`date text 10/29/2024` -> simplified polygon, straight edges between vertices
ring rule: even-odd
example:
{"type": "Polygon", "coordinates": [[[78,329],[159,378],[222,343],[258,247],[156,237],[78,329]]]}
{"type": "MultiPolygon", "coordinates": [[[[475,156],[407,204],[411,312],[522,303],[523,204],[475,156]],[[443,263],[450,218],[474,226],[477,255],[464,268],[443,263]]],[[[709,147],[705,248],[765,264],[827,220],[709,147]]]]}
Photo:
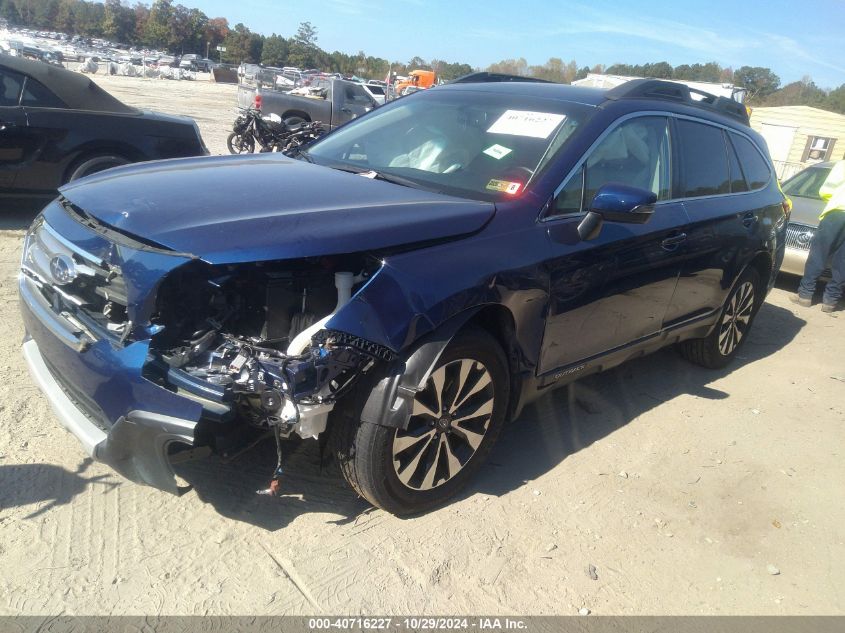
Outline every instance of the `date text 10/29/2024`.
{"type": "Polygon", "coordinates": [[[309,618],[308,623],[309,630],[347,630],[356,631],[379,630],[402,630],[417,631],[458,630],[511,631],[527,630],[527,623],[520,619],[490,617],[472,618],[426,617],[406,617],[400,618],[378,617],[369,618],[359,617],[309,618]]]}

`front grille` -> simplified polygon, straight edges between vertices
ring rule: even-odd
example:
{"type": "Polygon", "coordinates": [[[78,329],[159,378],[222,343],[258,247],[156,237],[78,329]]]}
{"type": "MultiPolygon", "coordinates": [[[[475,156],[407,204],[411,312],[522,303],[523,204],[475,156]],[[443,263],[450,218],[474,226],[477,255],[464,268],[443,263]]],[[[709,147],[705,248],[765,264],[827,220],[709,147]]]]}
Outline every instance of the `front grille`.
{"type": "Polygon", "coordinates": [[[786,246],[789,248],[806,251],[809,251],[811,242],[816,229],[812,226],[796,223],[790,223],[787,228],[786,239],[786,246]]]}
{"type": "Polygon", "coordinates": [[[35,280],[45,298],[57,313],[69,313],[75,316],[87,326],[95,328],[117,338],[121,336],[126,325],[126,307],[128,303],[124,278],[119,268],[111,265],[66,240],[41,218],[33,226],[26,238],[21,265],[23,273],[35,280]],[[71,280],[61,284],[56,277],[57,269],[72,266],[74,273],[71,280]]]}

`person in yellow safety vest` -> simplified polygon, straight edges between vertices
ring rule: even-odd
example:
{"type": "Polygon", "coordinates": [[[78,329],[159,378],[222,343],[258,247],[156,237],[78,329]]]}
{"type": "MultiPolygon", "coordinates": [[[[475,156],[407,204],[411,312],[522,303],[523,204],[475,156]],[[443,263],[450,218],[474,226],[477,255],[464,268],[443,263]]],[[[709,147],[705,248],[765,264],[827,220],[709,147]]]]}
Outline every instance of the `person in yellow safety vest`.
{"type": "Polygon", "coordinates": [[[833,312],[841,298],[845,289],[845,159],[835,163],[829,175],[819,190],[820,197],[827,203],[820,217],[820,222],[812,240],[803,277],[800,283],[797,295],[790,297],[793,302],[806,307],[811,306],[817,283],[829,261],[833,279],[826,285],[823,297],[822,312],[833,312]]]}

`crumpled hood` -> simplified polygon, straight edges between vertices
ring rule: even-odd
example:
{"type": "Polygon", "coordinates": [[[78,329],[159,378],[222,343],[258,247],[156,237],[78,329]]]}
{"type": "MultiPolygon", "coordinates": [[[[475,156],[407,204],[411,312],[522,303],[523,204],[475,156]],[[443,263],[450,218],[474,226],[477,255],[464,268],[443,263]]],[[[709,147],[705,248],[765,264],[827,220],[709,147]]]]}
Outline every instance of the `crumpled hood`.
{"type": "Polygon", "coordinates": [[[64,197],[81,210],[104,223],[124,232],[183,253],[191,253],[211,263],[234,263],[358,252],[460,236],[480,230],[496,212],[494,204],[462,199],[370,179],[273,154],[169,160],[116,168],[72,183],[59,190],[64,197]]]}

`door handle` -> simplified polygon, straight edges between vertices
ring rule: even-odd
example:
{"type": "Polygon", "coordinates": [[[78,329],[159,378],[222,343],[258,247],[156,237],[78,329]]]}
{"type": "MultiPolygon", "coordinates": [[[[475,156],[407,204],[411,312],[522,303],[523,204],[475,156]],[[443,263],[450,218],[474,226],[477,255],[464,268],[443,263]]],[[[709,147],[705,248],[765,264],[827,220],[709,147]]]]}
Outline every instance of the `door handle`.
{"type": "Polygon", "coordinates": [[[16,127],[16,124],[10,122],[0,121],[0,131],[4,131],[4,130],[16,127]]]}
{"type": "Polygon", "coordinates": [[[742,215],[742,223],[746,228],[750,228],[757,223],[757,218],[754,212],[748,212],[742,215]]]}
{"type": "Polygon", "coordinates": [[[673,251],[677,249],[681,244],[687,240],[687,235],[684,233],[679,233],[679,234],[668,237],[661,242],[662,248],[667,251],[673,251]]]}

